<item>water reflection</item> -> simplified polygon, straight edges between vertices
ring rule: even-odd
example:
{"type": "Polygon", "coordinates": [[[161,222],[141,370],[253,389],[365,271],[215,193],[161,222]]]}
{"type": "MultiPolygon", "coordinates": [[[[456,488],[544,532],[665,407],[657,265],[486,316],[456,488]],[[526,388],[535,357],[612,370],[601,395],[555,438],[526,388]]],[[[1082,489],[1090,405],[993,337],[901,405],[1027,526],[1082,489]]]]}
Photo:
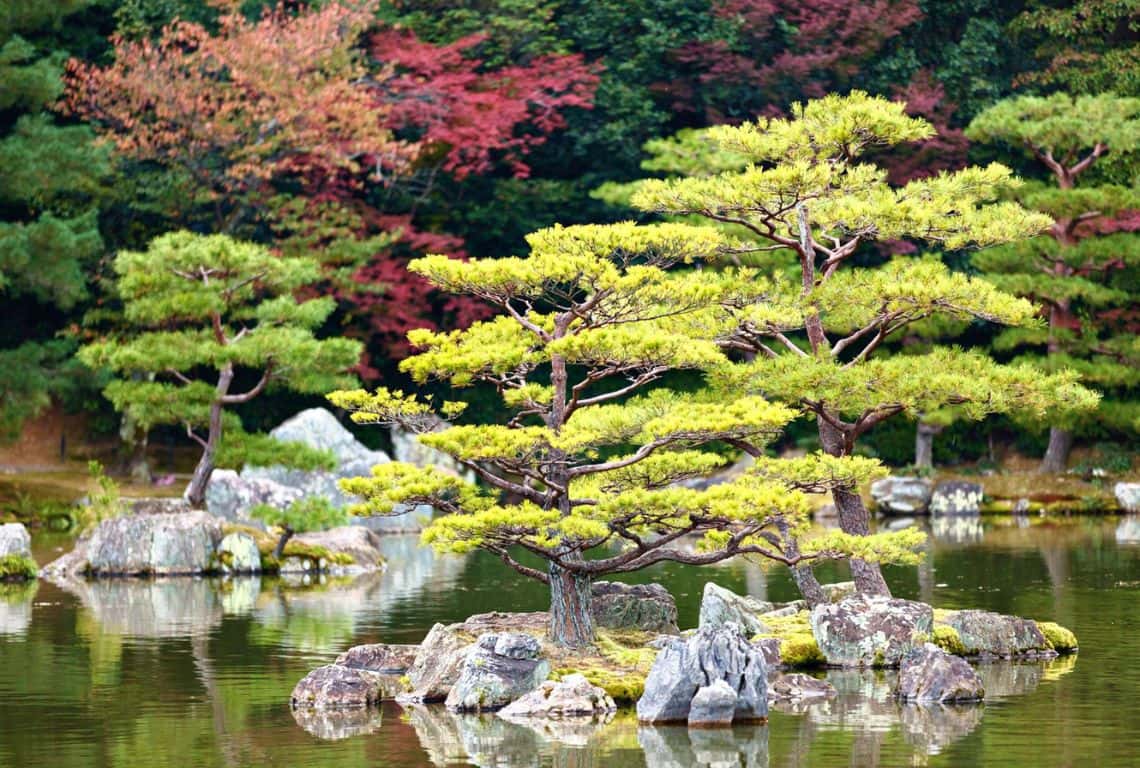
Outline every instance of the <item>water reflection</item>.
{"type": "Polygon", "coordinates": [[[32,618],[32,603],[39,586],[37,581],[11,584],[0,583],[0,635],[9,635],[13,636],[26,634],[32,618]]]}
{"type": "Polygon", "coordinates": [[[322,740],[333,741],[373,733],[383,726],[383,711],[377,707],[364,709],[333,711],[309,709],[296,709],[292,711],[293,718],[299,726],[312,735],[322,740]]]}
{"type": "Polygon", "coordinates": [[[694,766],[713,768],[737,766],[744,768],[767,768],[769,761],[768,739],[769,731],[768,726],[744,726],[727,729],[690,729],[683,726],[638,727],[638,742],[644,751],[647,768],[683,768],[694,766]]]}

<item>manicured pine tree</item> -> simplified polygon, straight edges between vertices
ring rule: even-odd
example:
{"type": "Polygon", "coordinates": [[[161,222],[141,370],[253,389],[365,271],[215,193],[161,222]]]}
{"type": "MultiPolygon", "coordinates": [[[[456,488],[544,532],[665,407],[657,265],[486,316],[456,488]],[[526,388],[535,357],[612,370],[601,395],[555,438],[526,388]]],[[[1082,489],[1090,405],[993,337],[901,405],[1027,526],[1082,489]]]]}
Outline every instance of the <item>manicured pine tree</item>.
{"type": "Polygon", "coordinates": [[[317,340],[315,333],[333,309],[333,299],[296,300],[294,292],[320,278],[320,265],[314,259],[278,257],[259,245],[239,242],[222,235],[203,236],[180,231],[156,238],[145,252],[122,251],[113,262],[127,330],[81,348],[80,357],[89,366],[112,370],[116,377],[104,390],[105,397],[145,429],[158,424],[182,425],[203,451],[185,495],[190,504],[201,508],[225,430],[233,439],[241,433],[236,415],[226,419],[226,409],[245,404],[272,387],[303,393],[321,393],[356,380],[344,372],[360,359],[360,343],[343,339],[317,340]],[[251,383],[234,392],[239,381],[248,379],[251,383]]]}
{"type": "MultiPolygon", "coordinates": [[[[424,533],[425,541],[444,551],[488,550],[520,573],[550,585],[552,639],[568,646],[588,645],[595,636],[590,611],[591,581],[604,575],[634,571],[664,561],[701,565],[748,553],[788,565],[814,603],[824,598],[806,563],[856,552],[866,559],[910,560],[922,535],[908,532],[859,539],[836,531],[811,535],[809,510],[802,492],[854,487],[879,471],[877,462],[859,457],[816,455],[789,462],[765,458],[764,448],[796,414],[794,409],[735,391],[684,391],[664,386],[668,374],[728,366],[719,339],[735,327],[721,306],[741,301],[758,305],[770,287],[757,278],[684,267],[714,257],[727,243],[715,229],[671,223],[644,227],[627,224],[547,228],[529,236],[529,257],[459,261],[436,255],[412,262],[412,268],[443,290],[477,296],[501,309],[501,315],[452,333],[412,332],[409,340],[423,350],[401,364],[418,383],[438,379],[459,388],[478,383],[495,388],[510,416],[502,424],[461,424],[439,431],[436,410],[417,397],[387,390],[331,393],[333,404],[351,410],[357,423],[397,424],[420,433],[421,443],[445,452],[478,476],[481,485],[470,485],[437,469],[396,462],[376,466],[371,477],[342,481],[342,488],[365,498],[356,512],[388,514],[398,504],[430,504],[441,513],[424,533]],[[679,482],[708,474],[726,463],[724,444],[757,456],[755,468],[732,481],[699,490],[679,482]],[[528,556],[544,562],[540,569],[526,563],[528,556]]],[[[462,412],[462,404],[444,403],[439,410],[451,419],[462,412]]]]}
{"type": "Polygon", "coordinates": [[[1026,297],[1040,306],[1048,319],[1048,326],[1007,330],[993,344],[1000,351],[1018,350],[1020,357],[1050,371],[1068,368],[1080,371],[1083,381],[1106,394],[1099,408],[1091,415],[1059,411],[1053,416],[1047,449],[1039,469],[1043,472],[1065,472],[1076,429],[1133,437],[1140,431],[1140,312],[1140,240],[1136,209],[1140,209],[1140,193],[1112,179],[1132,179],[1140,166],[1140,99],[1110,95],[1072,96],[1060,93],[1044,97],[1021,97],[1001,102],[977,116],[966,131],[971,140],[993,144],[1030,158],[1050,179],[1026,184],[1014,193],[1021,204],[1049,215],[1056,221],[1043,236],[978,253],[972,261],[999,288],[1026,297]]]}
{"type": "MultiPolygon", "coordinates": [[[[1096,396],[1077,385],[1070,371],[1047,376],[1028,366],[1001,366],[983,354],[939,347],[924,355],[876,355],[883,342],[915,322],[937,314],[1017,325],[1035,322],[1035,307],[988,284],[950,271],[936,259],[896,258],[874,269],[851,266],[864,243],[906,239],[953,249],[990,246],[1036,235],[1052,224],[1048,217],[995,198],[1018,184],[1008,169],[999,165],[973,167],[892,187],[883,169],[861,159],[869,151],[930,137],[932,129],[925,121],[905,115],[905,105],[855,92],[845,97],[833,96],[793,107],[791,117],[709,129],[706,135],[713,144],[708,175],[643,182],[631,198],[634,206],[653,213],[701,216],[743,235],[740,253],[791,254],[792,276],[776,266],[764,301],[728,305],[738,329],[724,344],[756,358],[723,373],[724,384],[802,409],[816,419],[822,450],[834,457],[851,456],[860,438],[880,422],[899,414],[914,416],[957,404],[957,413],[974,418],[1018,408],[1039,411],[1065,397],[1090,404],[1096,396]]],[[[832,491],[843,532],[856,536],[869,534],[869,516],[859,493],[839,486],[832,491]]],[[[877,563],[852,559],[853,575],[860,592],[890,594],[877,563]]]]}

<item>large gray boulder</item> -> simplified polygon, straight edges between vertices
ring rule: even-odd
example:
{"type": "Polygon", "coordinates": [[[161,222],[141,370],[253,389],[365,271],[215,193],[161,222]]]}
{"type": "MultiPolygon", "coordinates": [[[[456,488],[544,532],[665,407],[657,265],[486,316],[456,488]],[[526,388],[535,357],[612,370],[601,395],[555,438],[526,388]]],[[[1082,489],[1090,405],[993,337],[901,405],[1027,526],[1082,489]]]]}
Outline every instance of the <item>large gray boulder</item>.
{"type": "Polygon", "coordinates": [[[221,521],[203,511],[187,511],[173,514],[129,515],[103,520],[95,529],[86,545],[85,557],[90,575],[188,575],[208,572],[215,569],[215,551],[222,538],[221,521]]]}
{"type": "Polygon", "coordinates": [[[316,668],[298,682],[291,695],[292,708],[332,709],[359,708],[378,705],[383,697],[382,679],[379,675],[365,670],[333,664],[316,668]]]}
{"type": "Polygon", "coordinates": [[[723,627],[730,623],[738,625],[748,637],[769,632],[769,628],[760,620],[759,616],[773,610],[775,606],[771,603],[757,600],[749,596],[740,595],[709,581],[704,587],[700,607],[698,627],[703,628],[714,628],[723,627]]]}
{"type": "Polygon", "coordinates": [[[650,723],[680,722],[689,720],[693,699],[699,690],[721,679],[736,694],[733,721],[761,721],[767,719],[766,666],[761,650],[750,644],[738,625],[730,624],[723,627],[702,627],[688,638],[670,640],[658,655],[645,683],[645,692],[637,704],[638,721],[650,723]]]}
{"type": "Polygon", "coordinates": [[[457,712],[479,712],[499,709],[537,688],[550,672],[549,661],[540,658],[541,647],[537,638],[521,633],[494,634],[489,633],[480,636],[474,645],[469,649],[459,676],[445,700],[448,709],[457,712]]]}
{"type": "Polygon", "coordinates": [[[20,523],[5,523],[0,526],[0,557],[13,555],[27,558],[31,557],[30,547],[31,543],[30,536],[24,525],[20,523]]]}
{"type": "Polygon", "coordinates": [[[985,692],[980,677],[964,659],[947,653],[930,642],[909,651],[901,661],[896,692],[897,696],[904,701],[920,703],[941,703],[982,700],[985,692]]]}
{"type": "Polygon", "coordinates": [[[981,484],[967,481],[954,480],[941,482],[934,487],[929,504],[929,510],[932,515],[978,515],[984,495],[984,489],[981,484]]]}
{"type": "Polygon", "coordinates": [[[921,635],[929,636],[933,622],[933,611],[929,605],[912,601],[859,594],[836,603],[816,606],[812,611],[810,620],[814,637],[829,665],[847,667],[897,666],[905,653],[915,646],[914,637],[921,635]]]}
{"type": "Polygon", "coordinates": [[[613,629],[634,629],[663,634],[679,634],[676,604],[671,594],[659,584],[629,585],[618,582],[598,581],[591,586],[591,612],[596,626],[613,629]]]}
{"type": "Polygon", "coordinates": [[[924,478],[905,476],[889,476],[889,477],[874,481],[871,485],[870,490],[872,497],[879,509],[885,514],[897,514],[908,515],[926,513],[931,500],[933,482],[924,478]]]}
{"type": "Polygon", "coordinates": [[[1127,512],[1140,512],[1140,483],[1134,482],[1117,482],[1114,487],[1114,494],[1122,509],[1127,512]]]}
{"type": "Polygon", "coordinates": [[[947,614],[941,621],[956,630],[967,654],[1005,658],[1022,657],[1051,657],[1056,654],[1049,649],[1047,641],[1034,621],[981,610],[962,610],[947,614]]]}
{"type": "Polygon", "coordinates": [[[603,689],[592,684],[582,674],[570,674],[556,682],[549,680],[542,682],[537,689],[517,699],[499,711],[498,715],[509,720],[513,718],[561,718],[603,716],[616,710],[615,702],[603,689]]]}

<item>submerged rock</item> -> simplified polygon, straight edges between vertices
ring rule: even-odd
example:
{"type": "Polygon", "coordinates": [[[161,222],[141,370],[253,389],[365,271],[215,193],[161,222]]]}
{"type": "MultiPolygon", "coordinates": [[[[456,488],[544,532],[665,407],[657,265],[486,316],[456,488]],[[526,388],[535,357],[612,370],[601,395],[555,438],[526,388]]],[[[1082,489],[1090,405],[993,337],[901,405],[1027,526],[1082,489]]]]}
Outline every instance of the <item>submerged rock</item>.
{"type": "Polygon", "coordinates": [[[981,679],[975,671],[964,659],[947,653],[933,644],[928,643],[908,652],[901,662],[896,693],[904,701],[922,703],[939,703],[969,701],[979,701],[985,696],[981,679]]]}
{"type": "Polygon", "coordinates": [[[92,533],[84,549],[90,575],[176,575],[199,574],[213,570],[215,551],[222,538],[222,526],[218,519],[202,511],[188,511],[174,514],[128,515],[102,521],[92,533]]]}
{"type": "Polygon", "coordinates": [[[549,662],[539,658],[541,647],[538,640],[527,634],[518,633],[488,634],[481,635],[468,651],[458,678],[448,694],[445,703],[449,710],[460,712],[495,710],[536,689],[550,672],[549,662]]]}
{"type": "Polygon", "coordinates": [[[905,653],[915,646],[913,638],[918,635],[929,636],[933,622],[933,611],[930,606],[922,603],[879,596],[855,595],[837,603],[817,606],[812,611],[810,620],[813,634],[823,655],[829,665],[845,667],[897,666],[905,653]]]}
{"type": "Polygon", "coordinates": [[[634,629],[663,634],[679,634],[676,604],[671,594],[659,584],[629,585],[617,582],[599,581],[593,584],[591,590],[591,611],[595,624],[600,627],[615,629],[634,629]]]}
{"type": "Polygon", "coordinates": [[[908,515],[925,513],[928,509],[932,494],[932,481],[923,478],[906,476],[890,476],[873,482],[870,488],[871,495],[878,508],[885,514],[901,514],[908,515]]]}
{"type": "Polygon", "coordinates": [[[930,512],[934,515],[978,515],[984,495],[984,489],[981,484],[972,482],[955,480],[940,482],[933,490],[929,505],[930,512]]]}
{"type": "Polygon", "coordinates": [[[298,682],[290,695],[293,708],[332,709],[362,708],[380,704],[383,697],[382,681],[378,675],[364,670],[333,664],[316,668],[298,682]]]}
{"type": "Polygon", "coordinates": [[[570,674],[557,682],[549,680],[542,682],[537,689],[517,699],[498,712],[500,716],[506,718],[559,718],[601,716],[617,710],[614,701],[603,689],[592,684],[582,674],[570,674]]]}
{"type": "Polygon", "coordinates": [[[686,639],[671,640],[658,655],[645,682],[645,692],[637,704],[638,719],[644,723],[688,721],[693,699],[699,689],[722,679],[735,694],[733,721],[761,721],[767,719],[766,666],[762,652],[747,641],[739,626],[731,624],[719,628],[703,627],[686,639]]]}
{"type": "Polygon", "coordinates": [[[712,582],[705,585],[700,606],[699,628],[716,628],[723,627],[730,623],[737,624],[748,637],[758,634],[768,633],[769,629],[760,619],[760,615],[772,611],[775,607],[773,603],[759,601],[749,596],[739,595],[712,582]]]}
{"type": "Polygon", "coordinates": [[[964,610],[949,613],[940,621],[956,630],[965,653],[969,655],[987,655],[1004,658],[1021,657],[1048,657],[1055,655],[1036,623],[1031,620],[979,610],[964,610]]]}

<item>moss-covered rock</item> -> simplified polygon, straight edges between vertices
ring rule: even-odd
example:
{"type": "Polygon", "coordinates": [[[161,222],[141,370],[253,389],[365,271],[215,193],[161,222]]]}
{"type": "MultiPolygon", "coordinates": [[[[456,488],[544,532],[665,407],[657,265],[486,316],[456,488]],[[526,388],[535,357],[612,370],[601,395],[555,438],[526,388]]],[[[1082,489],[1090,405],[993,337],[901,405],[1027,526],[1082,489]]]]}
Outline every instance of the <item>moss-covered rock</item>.
{"type": "Polygon", "coordinates": [[[10,554],[0,557],[0,582],[9,581],[22,581],[36,578],[38,571],[35,561],[25,555],[17,554],[10,554]]]}
{"type": "Polygon", "coordinates": [[[644,694],[646,674],[638,670],[626,670],[597,666],[584,665],[576,668],[562,668],[554,670],[548,679],[558,682],[573,674],[581,674],[592,684],[601,688],[616,702],[622,704],[633,704],[644,694]]]}
{"type": "Polygon", "coordinates": [[[959,656],[966,655],[966,648],[961,639],[956,629],[948,625],[940,624],[936,622],[932,629],[930,641],[937,646],[948,653],[959,656]]]}
{"type": "Polygon", "coordinates": [[[780,616],[766,613],[760,620],[771,631],[757,635],[752,639],[777,638],[780,642],[780,661],[790,667],[801,668],[822,666],[826,661],[812,632],[810,621],[810,612],[805,610],[793,614],[780,616]]]}
{"type": "Polygon", "coordinates": [[[1078,639],[1072,631],[1054,622],[1035,622],[1038,628],[1051,648],[1060,654],[1072,653],[1078,650],[1078,639]]]}

